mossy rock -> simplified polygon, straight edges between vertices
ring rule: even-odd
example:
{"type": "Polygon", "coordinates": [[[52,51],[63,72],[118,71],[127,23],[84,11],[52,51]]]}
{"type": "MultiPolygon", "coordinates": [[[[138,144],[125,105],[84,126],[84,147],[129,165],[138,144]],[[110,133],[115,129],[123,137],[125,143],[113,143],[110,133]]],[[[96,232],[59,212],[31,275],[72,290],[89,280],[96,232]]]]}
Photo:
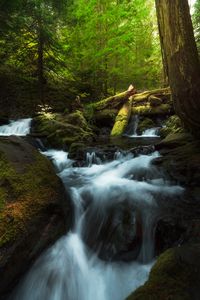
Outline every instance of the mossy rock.
{"type": "Polygon", "coordinates": [[[69,115],[53,114],[44,114],[39,116],[34,119],[33,124],[33,130],[32,134],[35,136],[39,135],[40,136],[45,136],[51,147],[60,148],[71,145],[72,143],[80,141],[90,141],[93,139],[94,135],[91,128],[89,126],[81,111],[77,111],[69,115]]]}
{"type": "Polygon", "coordinates": [[[198,300],[200,293],[200,244],[192,244],[170,249],[165,252],[160,256],[152,269],[148,280],[143,286],[139,288],[131,295],[126,300],[198,300]]]}
{"type": "Polygon", "coordinates": [[[45,248],[58,239],[61,235],[65,233],[71,222],[70,215],[70,205],[66,198],[63,186],[60,180],[56,175],[53,167],[48,159],[44,157],[39,153],[30,145],[22,139],[18,137],[0,138],[0,241],[0,274],[1,278],[0,285],[0,295],[10,289],[14,284],[26,270],[33,261],[45,248]]]}
{"type": "Polygon", "coordinates": [[[115,120],[116,115],[117,117],[118,111],[115,109],[106,109],[104,110],[95,112],[94,118],[94,122],[96,126],[105,127],[107,127],[112,128],[115,120]]]}
{"type": "Polygon", "coordinates": [[[138,129],[138,133],[142,133],[144,130],[154,127],[156,127],[156,125],[152,119],[148,118],[146,118],[142,119],[140,122],[139,120],[138,129]]]}
{"type": "Polygon", "coordinates": [[[69,158],[79,160],[84,159],[84,155],[85,149],[86,147],[84,143],[76,142],[77,143],[72,143],[69,149],[69,158]]]}
{"type": "Polygon", "coordinates": [[[166,121],[163,128],[160,130],[160,134],[162,138],[166,137],[168,134],[175,133],[183,133],[184,131],[183,125],[180,119],[177,115],[172,115],[174,116],[169,117],[166,121]]]}

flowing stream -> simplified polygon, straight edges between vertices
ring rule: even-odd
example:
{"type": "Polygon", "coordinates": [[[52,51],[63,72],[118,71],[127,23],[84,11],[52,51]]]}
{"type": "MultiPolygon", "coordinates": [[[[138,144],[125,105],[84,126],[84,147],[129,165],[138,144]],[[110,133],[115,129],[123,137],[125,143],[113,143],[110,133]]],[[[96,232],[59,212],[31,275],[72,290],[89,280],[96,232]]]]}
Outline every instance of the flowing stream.
{"type": "MultiPolygon", "coordinates": [[[[164,179],[152,163],[153,158],[160,156],[156,151],[150,155],[142,155],[135,157],[131,154],[123,155],[120,151],[116,152],[114,160],[103,164],[94,153],[86,155],[87,167],[73,167],[73,161],[68,158],[68,153],[61,150],[50,150],[40,152],[49,158],[53,163],[65,187],[69,191],[74,210],[74,226],[50,248],[41,255],[25,277],[11,298],[17,300],[123,300],[133,291],[147,280],[149,272],[154,262],[154,228],[156,219],[159,213],[158,197],[169,199],[181,194],[183,190],[180,186],[172,185],[164,179]]],[[[30,132],[30,118],[27,127],[20,131],[13,126],[12,132],[21,133],[30,132]]],[[[4,133],[10,134],[11,130],[4,127],[4,133]]],[[[21,123],[15,122],[16,127],[21,123]]]]}
{"type": "Polygon", "coordinates": [[[7,136],[14,135],[21,136],[25,136],[30,133],[31,121],[33,120],[30,118],[24,118],[26,119],[21,119],[16,121],[12,120],[10,122],[8,125],[4,125],[0,126],[0,136],[7,136]]]}
{"type": "Polygon", "coordinates": [[[131,119],[130,124],[128,126],[127,130],[126,135],[132,138],[146,138],[151,137],[149,138],[159,137],[159,131],[160,127],[156,127],[147,129],[143,131],[140,135],[137,133],[139,121],[139,117],[138,115],[134,115],[131,119]]]}

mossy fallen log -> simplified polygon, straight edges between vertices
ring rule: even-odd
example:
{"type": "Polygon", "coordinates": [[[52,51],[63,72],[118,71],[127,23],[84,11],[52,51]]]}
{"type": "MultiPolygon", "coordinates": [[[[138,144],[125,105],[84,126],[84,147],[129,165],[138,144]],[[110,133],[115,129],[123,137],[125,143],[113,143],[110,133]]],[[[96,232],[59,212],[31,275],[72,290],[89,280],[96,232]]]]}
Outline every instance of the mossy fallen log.
{"type": "Polygon", "coordinates": [[[130,98],[123,106],[118,113],[117,118],[116,116],[115,122],[113,128],[111,132],[111,136],[121,136],[124,132],[128,124],[130,116],[131,116],[132,100],[132,98],[130,98]]]}
{"type": "Polygon", "coordinates": [[[90,107],[91,105],[93,109],[97,111],[106,109],[110,108],[111,109],[116,108],[120,108],[129,98],[129,97],[133,96],[136,92],[135,88],[131,85],[127,91],[121,93],[102,100],[95,103],[90,104],[90,107]]]}
{"type": "Polygon", "coordinates": [[[149,102],[148,104],[137,106],[133,106],[132,109],[132,114],[135,115],[142,115],[146,116],[153,115],[164,115],[173,113],[173,109],[171,105],[167,103],[166,104],[162,104],[158,106],[151,106],[149,102]]]}
{"type": "Polygon", "coordinates": [[[99,101],[95,103],[89,104],[88,107],[89,108],[93,109],[93,111],[100,111],[106,109],[116,109],[121,107],[127,101],[129,97],[133,96],[133,106],[135,102],[136,103],[139,103],[152,102],[152,96],[154,97],[154,101],[156,97],[157,99],[157,103],[156,103],[158,106],[158,99],[161,99],[160,102],[163,103],[163,98],[165,103],[169,98],[171,94],[171,93],[169,88],[154,89],[154,90],[142,92],[143,93],[136,93],[136,92],[135,88],[131,85],[128,90],[119,94],[107,98],[99,101]]]}
{"type": "Polygon", "coordinates": [[[152,95],[153,96],[159,98],[166,98],[170,97],[171,94],[170,89],[169,87],[165,88],[155,89],[154,90],[142,92],[143,93],[138,93],[133,96],[133,103],[138,102],[145,102],[150,101],[152,95]]]}

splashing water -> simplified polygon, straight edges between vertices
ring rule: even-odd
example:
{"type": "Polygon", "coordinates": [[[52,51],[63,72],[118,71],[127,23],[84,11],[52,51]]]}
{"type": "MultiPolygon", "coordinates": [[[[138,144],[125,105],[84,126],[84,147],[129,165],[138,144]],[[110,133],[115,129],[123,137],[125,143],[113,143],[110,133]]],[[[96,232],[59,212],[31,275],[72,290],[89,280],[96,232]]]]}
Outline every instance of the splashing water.
{"type": "Polygon", "coordinates": [[[144,131],[143,130],[142,137],[159,137],[158,133],[159,129],[158,126],[157,128],[153,128],[147,129],[144,131]]]}
{"type": "Polygon", "coordinates": [[[89,168],[90,166],[91,168],[92,164],[98,164],[98,165],[102,163],[101,159],[97,156],[95,152],[89,153],[88,151],[86,154],[86,164],[89,168]]]}
{"type": "Polygon", "coordinates": [[[14,135],[21,136],[25,136],[30,133],[31,123],[32,119],[30,118],[25,118],[27,119],[22,119],[15,121],[12,120],[8,125],[6,125],[0,126],[0,136],[7,136],[14,135]]]}
{"type": "Polygon", "coordinates": [[[37,260],[14,296],[15,300],[110,300],[123,300],[134,290],[146,281],[153,262],[154,246],[152,225],[158,210],[156,199],[157,195],[164,195],[168,197],[182,193],[183,189],[178,186],[172,186],[159,178],[159,173],[151,164],[152,160],[159,155],[155,153],[148,156],[144,155],[134,158],[130,155],[102,165],[93,165],[83,168],[71,168],[67,154],[62,151],[50,150],[43,153],[52,159],[55,165],[60,172],[59,174],[66,188],[70,189],[75,212],[75,218],[73,230],[60,239],[37,260]],[[84,236],[90,234],[92,229],[98,235],[109,212],[113,207],[120,206],[112,218],[116,228],[120,228],[122,213],[121,207],[125,204],[132,205],[140,211],[143,230],[143,241],[138,259],[129,263],[105,261],[100,260],[97,253],[88,247],[84,241],[84,236]],[[88,198],[91,203],[87,204],[88,198]]]}

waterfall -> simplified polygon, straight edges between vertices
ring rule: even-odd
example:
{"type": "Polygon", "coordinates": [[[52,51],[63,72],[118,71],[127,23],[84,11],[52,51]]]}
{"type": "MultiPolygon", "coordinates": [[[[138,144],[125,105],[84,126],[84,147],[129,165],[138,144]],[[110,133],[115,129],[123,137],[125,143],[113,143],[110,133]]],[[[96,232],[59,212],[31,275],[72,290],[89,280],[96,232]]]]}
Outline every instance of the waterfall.
{"type": "Polygon", "coordinates": [[[182,194],[183,188],[171,185],[160,179],[160,174],[150,162],[160,154],[154,152],[151,156],[141,155],[135,158],[129,155],[117,158],[116,154],[116,160],[100,165],[94,164],[94,156],[90,158],[88,167],[72,167],[72,162],[65,151],[49,150],[42,154],[51,158],[66,188],[70,190],[72,200],[74,204],[75,216],[74,225],[70,232],[61,238],[38,259],[25,278],[14,295],[14,300],[114,300],[123,300],[134,290],[146,281],[153,263],[154,253],[154,245],[153,226],[158,210],[157,199],[160,197],[168,199],[172,196],[182,194]],[[127,263],[121,259],[126,253],[123,247],[124,243],[129,245],[129,241],[133,241],[136,234],[141,238],[141,244],[136,258],[127,263]],[[116,260],[103,260],[99,258],[106,248],[107,254],[120,259],[116,260]]]}
{"type": "Polygon", "coordinates": [[[126,135],[134,137],[135,137],[139,136],[137,135],[137,131],[139,120],[139,116],[137,115],[135,115],[131,117],[131,120],[126,131],[126,135]]]}
{"type": "Polygon", "coordinates": [[[157,126],[156,128],[152,128],[144,130],[142,134],[142,137],[159,137],[158,133],[159,129],[157,126]]]}
{"type": "Polygon", "coordinates": [[[100,164],[102,163],[101,159],[97,156],[95,152],[90,152],[92,153],[87,152],[86,155],[86,164],[89,168],[90,166],[91,168],[92,164],[100,164]]]}
{"type": "Polygon", "coordinates": [[[21,119],[16,121],[12,120],[10,122],[8,125],[4,125],[0,126],[0,136],[7,136],[14,135],[21,136],[25,136],[30,133],[31,123],[32,119],[31,118],[27,118],[25,119],[21,119]]]}
{"type": "Polygon", "coordinates": [[[58,172],[58,173],[63,171],[65,169],[73,165],[73,160],[69,159],[68,158],[68,153],[64,151],[60,150],[49,150],[47,151],[40,152],[50,158],[55,166],[58,172]]]}

